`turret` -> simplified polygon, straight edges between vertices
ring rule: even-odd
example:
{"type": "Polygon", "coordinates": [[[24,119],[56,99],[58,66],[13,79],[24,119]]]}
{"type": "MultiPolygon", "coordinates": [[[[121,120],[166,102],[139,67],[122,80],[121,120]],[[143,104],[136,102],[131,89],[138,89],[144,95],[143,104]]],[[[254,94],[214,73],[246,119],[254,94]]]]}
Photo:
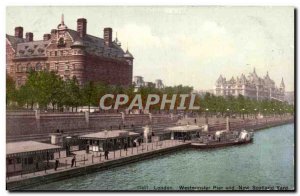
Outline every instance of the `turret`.
{"type": "Polygon", "coordinates": [[[283,93],[285,90],[285,85],[283,79],[283,77],[280,84],[280,89],[283,93]]]}
{"type": "Polygon", "coordinates": [[[133,65],[133,59],[134,59],[132,55],[129,51],[128,49],[127,49],[123,57],[124,57],[129,64],[129,65],[133,65]]]}

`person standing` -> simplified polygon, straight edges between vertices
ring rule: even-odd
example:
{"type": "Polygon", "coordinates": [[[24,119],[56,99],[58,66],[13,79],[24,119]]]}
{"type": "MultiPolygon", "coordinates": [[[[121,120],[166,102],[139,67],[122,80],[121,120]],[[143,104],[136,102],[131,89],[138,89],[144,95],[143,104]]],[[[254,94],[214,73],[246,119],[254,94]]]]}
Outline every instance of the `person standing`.
{"type": "Polygon", "coordinates": [[[40,170],[39,169],[38,159],[37,161],[36,159],[36,171],[40,170]]]}
{"type": "Polygon", "coordinates": [[[108,156],[109,152],[107,149],[105,152],[105,159],[108,160],[108,156]]]}
{"type": "Polygon", "coordinates": [[[73,167],[75,163],[75,155],[74,155],[71,162],[71,167],[73,167]]]}
{"type": "Polygon", "coordinates": [[[55,163],[55,170],[56,172],[59,165],[59,160],[56,160],[55,163]]]}
{"type": "Polygon", "coordinates": [[[124,146],[124,150],[127,151],[127,143],[125,143],[124,146]]]}

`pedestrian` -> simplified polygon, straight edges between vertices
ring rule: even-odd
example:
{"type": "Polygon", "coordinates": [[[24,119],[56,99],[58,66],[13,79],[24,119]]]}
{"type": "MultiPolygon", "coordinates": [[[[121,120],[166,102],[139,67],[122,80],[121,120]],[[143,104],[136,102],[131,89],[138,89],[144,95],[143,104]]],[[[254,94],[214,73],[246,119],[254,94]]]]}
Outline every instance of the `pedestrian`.
{"type": "Polygon", "coordinates": [[[55,163],[55,170],[56,172],[59,165],[59,160],[56,160],[55,163]]]}
{"type": "Polygon", "coordinates": [[[127,143],[125,143],[124,146],[124,150],[127,151],[127,143]]]}
{"type": "Polygon", "coordinates": [[[36,160],[36,170],[39,170],[38,160],[37,162],[36,160]]]}
{"type": "Polygon", "coordinates": [[[86,148],[86,153],[89,154],[89,145],[87,143],[86,148]]]}
{"type": "Polygon", "coordinates": [[[194,120],[195,124],[197,123],[196,117],[194,120]]]}
{"type": "Polygon", "coordinates": [[[47,158],[47,167],[49,167],[49,154],[48,150],[46,154],[47,158]]]}
{"type": "Polygon", "coordinates": [[[105,159],[108,160],[108,156],[109,152],[107,149],[105,152],[105,159]]]}
{"type": "Polygon", "coordinates": [[[139,137],[138,141],[140,147],[141,144],[141,139],[139,137]]]}
{"type": "Polygon", "coordinates": [[[184,143],[186,140],[186,136],[184,136],[183,141],[184,143]]]}
{"type": "Polygon", "coordinates": [[[73,167],[75,163],[75,158],[76,160],[75,156],[76,155],[74,155],[71,162],[71,167],[73,167]]]}

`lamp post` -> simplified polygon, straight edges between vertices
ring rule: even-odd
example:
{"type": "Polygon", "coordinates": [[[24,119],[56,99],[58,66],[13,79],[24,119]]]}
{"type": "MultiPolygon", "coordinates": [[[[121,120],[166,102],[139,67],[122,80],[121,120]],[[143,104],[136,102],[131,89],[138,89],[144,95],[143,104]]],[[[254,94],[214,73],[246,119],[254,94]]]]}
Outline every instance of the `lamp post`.
{"type": "Polygon", "coordinates": [[[266,113],[267,109],[265,107],[264,111],[264,115],[266,119],[266,124],[267,122],[267,111],[266,113]]]}
{"type": "Polygon", "coordinates": [[[230,115],[230,109],[228,108],[225,110],[227,111],[227,115],[231,116],[230,115]]]}
{"type": "Polygon", "coordinates": [[[245,109],[243,107],[242,109],[243,119],[244,121],[244,113],[245,109]]]}
{"type": "Polygon", "coordinates": [[[205,118],[205,123],[208,124],[208,113],[209,109],[208,108],[204,109],[206,110],[205,115],[206,113],[205,118]]]}

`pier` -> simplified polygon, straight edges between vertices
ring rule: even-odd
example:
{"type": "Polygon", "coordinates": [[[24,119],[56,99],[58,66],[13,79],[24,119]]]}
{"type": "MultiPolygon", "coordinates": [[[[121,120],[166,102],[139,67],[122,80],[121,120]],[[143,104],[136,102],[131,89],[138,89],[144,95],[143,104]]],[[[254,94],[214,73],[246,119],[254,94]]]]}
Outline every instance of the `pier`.
{"type": "MultiPolygon", "coordinates": [[[[71,168],[71,161],[73,157],[62,158],[58,159],[60,163],[57,170],[51,169],[44,170],[31,173],[14,176],[7,176],[6,183],[7,189],[12,191],[17,190],[23,190],[32,186],[51,182],[95,172],[112,168],[143,160],[184,149],[191,147],[191,141],[173,140],[165,140],[151,143],[143,143],[139,146],[135,147],[128,147],[127,151],[123,149],[119,149],[114,151],[109,151],[108,160],[105,160],[103,152],[94,152],[86,153],[86,151],[74,151],[76,158],[76,165],[71,168]]],[[[244,128],[257,130],[295,122],[293,116],[283,118],[261,119],[254,119],[242,122],[232,123],[231,126],[235,129],[244,128]]],[[[210,125],[210,129],[222,128],[227,125],[214,123],[210,125]]]]}

